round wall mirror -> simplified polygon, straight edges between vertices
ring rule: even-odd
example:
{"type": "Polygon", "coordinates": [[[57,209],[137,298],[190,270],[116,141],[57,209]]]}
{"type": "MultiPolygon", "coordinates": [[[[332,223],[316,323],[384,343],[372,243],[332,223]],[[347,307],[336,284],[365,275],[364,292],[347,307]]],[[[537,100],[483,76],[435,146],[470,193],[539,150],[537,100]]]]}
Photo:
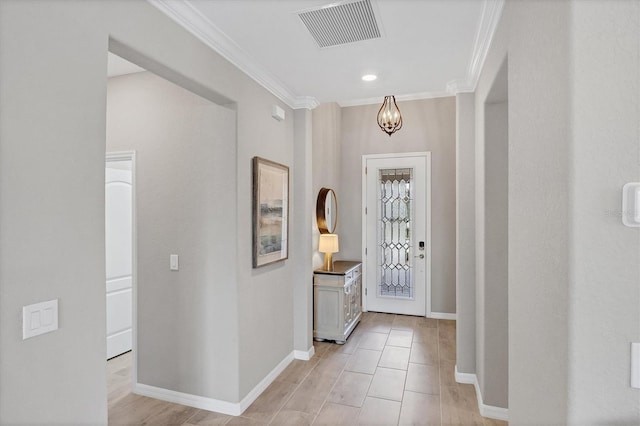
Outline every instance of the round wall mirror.
{"type": "Polygon", "coordinates": [[[322,188],[319,192],[317,200],[316,211],[317,226],[321,234],[335,233],[337,221],[337,201],[335,193],[332,189],[326,188],[322,188]]]}

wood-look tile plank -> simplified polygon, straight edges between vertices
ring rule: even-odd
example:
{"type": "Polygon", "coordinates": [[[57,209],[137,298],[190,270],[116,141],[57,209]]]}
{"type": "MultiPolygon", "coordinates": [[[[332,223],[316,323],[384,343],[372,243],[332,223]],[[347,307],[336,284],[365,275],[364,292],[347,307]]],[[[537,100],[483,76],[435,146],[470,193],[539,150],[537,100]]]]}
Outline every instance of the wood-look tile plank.
{"type": "Polygon", "coordinates": [[[404,315],[396,315],[393,321],[392,325],[392,329],[407,330],[414,330],[417,326],[417,318],[419,317],[404,315]]]}
{"type": "Polygon", "coordinates": [[[358,372],[368,374],[374,374],[383,351],[378,351],[358,348],[350,358],[345,367],[346,371],[358,372]]]}
{"type": "Polygon", "coordinates": [[[319,411],[326,398],[337,380],[338,375],[327,374],[320,370],[314,369],[299,386],[283,408],[283,410],[292,411],[297,411],[306,413],[316,415],[319,411]]]}
{"type": "Polygon", "coordinates": [[[140,425],[144,423],[144,420],[163,408],[167,403],[159,400],[145,397],[133,394],[129,394],[113,406],[109,407],[108,418],[109,425],[140,425]]]}
{"type": "Polygon", "coordinates": [[[373,332],[388,333],[391,329],[395,315],[391,314],[376,313],[368,312],[363,314],[363,318],[359,326],[365,331],[373,332]]]}
{"type": "Polygon", "coordinates": [[[332,349],[333,352],[345,354],[352,354],[357,348],[362,337],[362,331],[358,332],[354,331],[347,339],[345,343],[341,345],[336,343],[332,349]]]}
{"type": "Polygon", "coordinates": [[[401,370],[382,368],[378,368],[375,373],[367,396],[385,399],[400,401],[402,400],[406,375],[406,371],[401,370]]]}
{"type": "Polygon", "coordinates": [[[367,397],[360,411],[360,414],[358,420],[358,425],[367,426],[382,426],[397,425],[401,407],[401,402],[371,397],[367,397]]]}
{"type": "Polygon", "coordinates": [[[508,422],[506,421],[488,418],[483,418],[483,426],[508,426],[508,422]]]}
{"type": "Polygon", "coordinates": [[[364,401],[373,377],[372,375],[352,372],[344,371],[334,386],[327,398],[327,402],[357,407],[361,407],[364,401]]]}
{"type": "Polygon", "coordinates": [[[394,346],[410,348],[411,346],[414,332],[411,330],[400,330],[392,329],[389,334],[386,344],[388,346],[394,346]]]}
{"type": "Polygon", "coordinates": [[[385,346],[381,357],[379,363],[379,367],[399,369],[402,370],[406,370],[409,362],[410,352],[409,348],[390,346],[385,346]]]}
{"type": "Polygon", "coordinates": [[[451,320],[438,320],[438,328],[439,338],[442,339],[455,340],[456,332],[456,326],[455,321],[451,320]]]}
{"type": "Polygon", "coordinates": [[[424,343],[430,345],[434,345],[434,346],[438,344],[438,329],[435,327],[432,328],[428,327],[420,327],[413,331],[413,342],[424,343]]]}
{"type": "Polygon", "coordinates": [[[473,389],[472,385],[460,385],[456,386],[443,386],[441,394],[442,418],[443,424],[452,425],[461,425],[483,426],[483,420],[479,413],[476,401],[469,400],[468,393],[465,396],[464,386],[469,386],[473,389]]]}
{"type": "Polygon", "coordinates": [[[403,426],[408,425],[418,425],[441,426],[440,397],[437,395],[432,395],[405,391],[402,402],[399,424],[403,426]]]}
{"type": "Polygon", "coordinates": [[[365,325],[363,325],[363,330],[366,332],[372,332],[386,334],[390,332],[391,330],[391,323],[372,322],[365,325]]]}
{"type": "Polygon", "coordinates": [[[297,385],[283,381],[276,380],[270,385],[265,390],[242,414],[242,416],[269,423],[276,415],[280,409],[291,396],[297,387],[297,385]]]}
{"type": "Polygon", "coordinates": [[[319,425],[336,426],[345,425],[350,426],[356,424],[360,409],[358,408],[328,402],[324,405],[312,425],[319,425]]]}
{"type": "Polygon", "coordinates": [[[405,387],[405,390],[415,392],[439,395],[440,394],[440,390],[439,367],[437,366],[422,364],[410,363],[408,367],[407,376],[405,387]]]}
{"type": "Polygon", "coordinates": [[[226,425],[233,426],[265,426],[269,424],[266,422],[246,417],[238,416],[240,417],[234,417],[227,422],[226,425]]]}
{"type": "Polygon", "coordinates": [[[438,365],[439,361],[438,348],[437,344],[435,345],[428,344],[416,342],[413,342],[410,355],[409,362],[416,363],[426,364],[431,365],[438,365]]]}
{"type": "Polygon", "coordinates": [[[358,346],[358,348],[363,349],[378,350],[380,351],[384,349],[388,336],[388,334],[371,332],[367,332],[363,334],[358,346]]]}
{"type": "Polygon", "coordinates": [[[314,357],[318,357],[319,358],[323,356],[327,351],[331,349],[334,344],[335,343],[325,341],[321,341],[321,342],[314,341],[313,343],[314,347],[314,357]]]}
{"type": "Polygon", "coordinates": [[[297,360],[293,360],[277,378],[277,380],[297,385],[300,384],[309,373],[318,363],[320,359],[319,357],[313,357],[312,359],[307,361],[297,360]]]}
{"type": "Polygon", "coordinates": [[[438,324],[438,320],[437,319],[422,317],[418,317],[416,321],[416,325],[421,328],[433,328],[437,329],[438,324]]]}
{"type": "Polygon", "coordinates": [[[198,410],[198,409],[177,404],[165,402],[156,408],[153,413],[144,419],[142,425],[165,426],[170,426],[181,425],[194,415],[198,410]]]}
{"type": "Polygon", "coordinates": [[[315,417],[314,415],[306,413],[295,411],[281,410],[275,418],[271,421],[270,425],[277,426],[306,426],[311,425],[315,417]]]}
{"type": "Polygon", "coordinates": [[[183,426],[212,426],[223,425],[231,420],[232,416],[227,415],[220,413],[212,412],[204,410],[197,410],[197,412],[184,423],[183,426]]]}
{"type": "Polygon", "coordinates": [[[440,359],[456,360],[456,341],[448,339],[442,338],[439,341],[439,355],[440,359]]]}
{"type": "Polygon", "coordinates": [[[455,380],[455,360],[440,360],[440,382],[442,386],[454,386],[458,384],[455,380]]]}
{"type": "Polygon", "coordinates": [[[336,380],[344,368],[350,357],[349,354],[332,353],[330,354],[326,354],[318,363],[315,367],[310,374],[314,373],[316,374],[321,373],[334,378],[336,380]]]}

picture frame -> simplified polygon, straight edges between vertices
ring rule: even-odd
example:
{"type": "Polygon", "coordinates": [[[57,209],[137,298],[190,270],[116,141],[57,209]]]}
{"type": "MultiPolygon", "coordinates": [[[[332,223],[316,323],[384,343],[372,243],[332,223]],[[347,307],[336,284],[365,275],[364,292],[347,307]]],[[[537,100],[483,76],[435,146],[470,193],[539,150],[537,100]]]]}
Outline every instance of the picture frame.
{"type": "Polygon", "coordinates": [[[253,268],[261,267],[272,263],[286,260],[288,256],[289,175],[289,167],[257,156],[253,160],[253,268]]]}

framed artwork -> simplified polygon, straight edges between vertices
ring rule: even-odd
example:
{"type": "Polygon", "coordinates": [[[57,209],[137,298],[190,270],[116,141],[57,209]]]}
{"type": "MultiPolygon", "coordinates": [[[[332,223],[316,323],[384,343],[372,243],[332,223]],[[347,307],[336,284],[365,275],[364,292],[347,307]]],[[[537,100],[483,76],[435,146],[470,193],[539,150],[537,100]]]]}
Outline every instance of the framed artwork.
{"type": "Polygon", "coordinates": [[[253,157],[253,267],[257,268],[275,262],[284,260],[288,258],[288,209],[289,187],[289,167],[258,157],[253,157]]]}

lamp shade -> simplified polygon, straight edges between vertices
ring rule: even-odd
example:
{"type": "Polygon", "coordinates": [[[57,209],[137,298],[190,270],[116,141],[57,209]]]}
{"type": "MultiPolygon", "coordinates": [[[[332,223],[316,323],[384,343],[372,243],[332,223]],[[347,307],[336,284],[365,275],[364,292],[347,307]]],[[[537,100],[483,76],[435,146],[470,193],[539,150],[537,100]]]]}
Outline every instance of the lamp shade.
{"type": "Polygon", "coordinates": [[[320,234],[319,245],[319,252],[326,253],[335,253],[339,251],[339,242],[337,234],[320,234]]]}

